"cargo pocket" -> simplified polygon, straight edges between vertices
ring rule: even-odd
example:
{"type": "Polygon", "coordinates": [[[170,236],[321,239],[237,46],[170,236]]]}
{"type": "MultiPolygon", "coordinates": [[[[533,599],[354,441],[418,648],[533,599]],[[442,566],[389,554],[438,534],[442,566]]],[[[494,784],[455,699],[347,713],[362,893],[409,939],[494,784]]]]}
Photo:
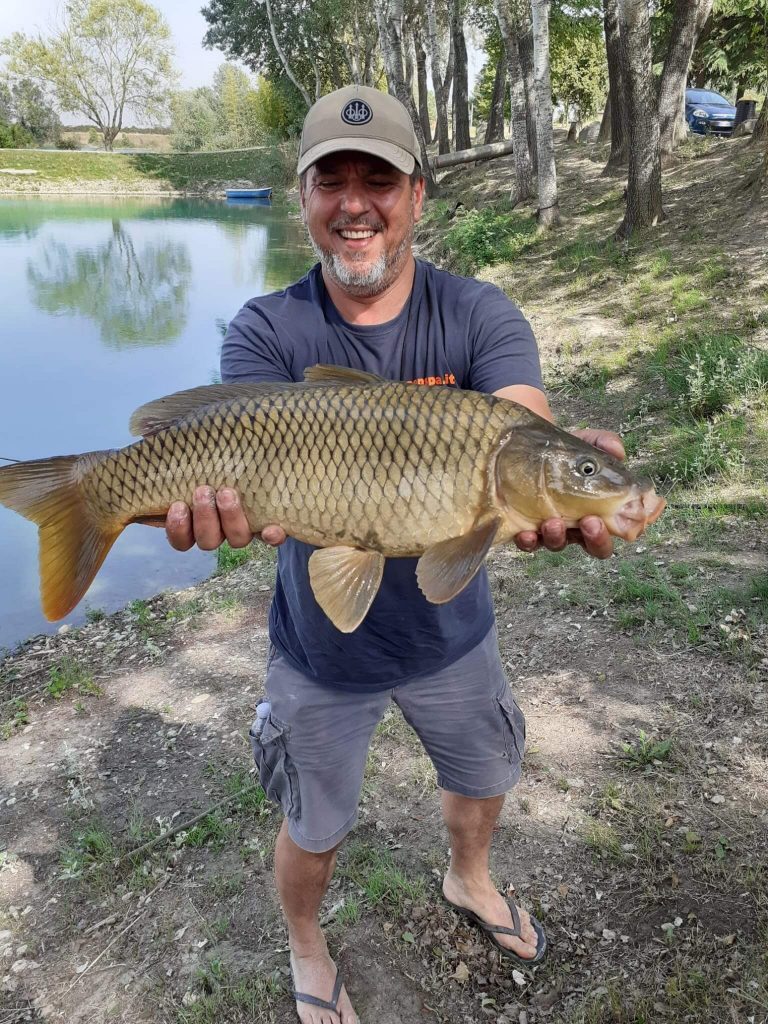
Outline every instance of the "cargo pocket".
{"type": "Polygon", "coordinates": [[[271,712],[261,725],[258,719],[253,723],[249,735],[254,757],[259,773],[260,782],[268,798],[282,807],[283,813],[287,816],[297,816],[299,812],[299,791],[297,774],[286,749],[285,739],[288,733],[288,727],[274,718],[271,712]]]}
{"type": "Polygon", "coordinates": [[[525,730],[525,717],[507,686],[496,698],[503,716],[505,725],[504,732],[505,736],[506,754],[512,765],[521,761],[524,753],[526,728],[525,730]]]}

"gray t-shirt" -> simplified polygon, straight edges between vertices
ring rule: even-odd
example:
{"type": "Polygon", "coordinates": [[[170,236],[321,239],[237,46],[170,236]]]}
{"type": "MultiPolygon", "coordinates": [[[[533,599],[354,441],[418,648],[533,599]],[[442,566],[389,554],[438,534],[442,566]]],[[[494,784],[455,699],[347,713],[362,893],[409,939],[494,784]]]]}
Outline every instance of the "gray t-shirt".
{"type": "MultiPolygon", "coordinates": [[[[325,290],[319,265],[286,290],[249,300],[231,323],[222,348],[221,365],[223,381],[301,381],[306,368],[318,363],[341,365],[376,373],[388,379],[412,381],[427,386],[441,384],[491,393],[512,384],[543,388],[537,348],[530,326],[518,308],[495,286],[442,271],[418,259],[411,297],[400,314],[388,324],[357,326],[344,321],[325,290]]],[[[428,603],[416,585],[415,559],[387,559],[379,592],[362,624],[351,634],[340,633],[317,605],[310,586],[307,566],[313,547],[290,539],[279,548],[276,590],[270,613],[270,639],[296,669],[320,683],[354,691],[383,690],[433,672],[458,659],[480,642],[494,621],[488,576],[483,569],[457,597],[442,606],[428,603]]]]}

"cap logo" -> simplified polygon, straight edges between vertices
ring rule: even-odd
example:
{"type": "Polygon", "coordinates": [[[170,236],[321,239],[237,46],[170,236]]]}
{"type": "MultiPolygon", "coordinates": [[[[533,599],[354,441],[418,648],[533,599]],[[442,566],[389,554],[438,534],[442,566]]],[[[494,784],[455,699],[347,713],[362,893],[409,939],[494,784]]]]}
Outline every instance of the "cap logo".
{"type": "Polygon", "coordinates": [[[354,100],[346,104],[341,113],[342,120],[346,123],[352,125],[360,125],[368,123],[372,119],[373,115],[371,108],[365,101],[359,100],[354,100]]]}

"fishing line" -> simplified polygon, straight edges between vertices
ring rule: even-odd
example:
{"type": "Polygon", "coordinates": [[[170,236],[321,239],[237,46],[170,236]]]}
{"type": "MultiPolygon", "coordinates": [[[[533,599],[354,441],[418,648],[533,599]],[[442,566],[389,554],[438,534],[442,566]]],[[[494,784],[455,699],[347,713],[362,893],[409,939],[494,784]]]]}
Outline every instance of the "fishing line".
{"type": "Polygon", "coordinates": [[[14,459],[14,458],[0,456],[0,461],[5,461],[15,463],[19,463],[23,460],[14,459]]]}

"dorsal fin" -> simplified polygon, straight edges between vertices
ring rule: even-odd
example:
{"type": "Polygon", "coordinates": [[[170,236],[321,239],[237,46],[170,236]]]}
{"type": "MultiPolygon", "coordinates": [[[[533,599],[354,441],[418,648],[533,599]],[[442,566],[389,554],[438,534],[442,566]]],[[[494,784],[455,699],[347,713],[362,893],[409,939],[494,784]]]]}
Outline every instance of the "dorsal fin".
{"type": "Polygon", "coordinates": [[[314,383],[369,386],[375,384],[385,383],[386,379],[378,375],[364,371],[341,366],[318,364],[305,369],[304,374],[305,381],[314,383]]]}
{"type": "Polygon", "coordinates": [[[295,386],[290,384],[278,382],[215,384],[180,391],[145,404],[135,410],[130,419],[129,428],[133,436],[145,436],[165,429],[184,417],[196,411],[216,403],[238,398],[257,397],[266,390],[272,391],[295,386]]]}

